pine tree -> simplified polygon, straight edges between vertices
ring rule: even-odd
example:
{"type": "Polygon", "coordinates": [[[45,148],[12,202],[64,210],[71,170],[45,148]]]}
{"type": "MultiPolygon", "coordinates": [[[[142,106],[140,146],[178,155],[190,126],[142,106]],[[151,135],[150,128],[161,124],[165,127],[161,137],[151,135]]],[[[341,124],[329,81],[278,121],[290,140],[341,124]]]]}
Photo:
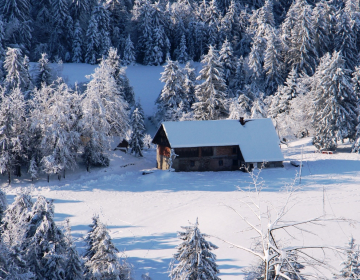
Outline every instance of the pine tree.
{"type": "Polygon", "coordinates": [[[350,77],[349,70],[345,68],[345,61],[340,53],[334,52],[332,56],[326,55],[323,57],[313,77],[313,82],[311,87],[311,91],[315,104],[315,110],[313,116],[313,120],[316,134],[313,140],[314,145],[319,149],[327,149],[334,150],[337,146],[337,141],[347,138],[354,139],[355,135],[355,127],[357,123],[356,117],[357,117],[355,104],[357,99],[352,88],[350,77]]]}
{"type": "Polygon", "coordinates": [[[233,53],[233,50],[231,46],[231,43],[226,39],[223,44],[221,49],[219,53],[219,60],[222,64],[224,71],[224,78],[226,82],[226,83],[228,87],[232,79],[233,79],[235,75],[236,69],[236,64],[235,57],[233,53]]]}
{"type": "Polygon", "coordinates": [[[76,63],[80,63],[83,62],[83,51],[82,47],[83,43],[83,29],[82,29],[79,21],[76,21],[72,38],[72,62],[76,63]]]}
{"type": "Polygon", "coordinates": [[[64,274],[65,262],[63,262],[64,256],[66,252],[66,244],[63,232],[57,227],[54,221],[54,207],[52,201],[46,200],[43,196],[39,196],[34,204],[32,208],[31,218],[25,234],[26,238],[23,240],[22,247],[24,257],[31,271],[35,274],[38,279],[64,279],[64,274]]]}
{"type": "Polygon", "coordinates": [[[10,95],[6,96],[3,90],[1,94],[2,101],[0,111],[0,128],[1,126],[0,135],[0,172],[2,173],[7,172],[9,184],[11,183],[11,175],[14,170],[17,176],[21,176],[21,165],[25,157],[24,153],[25,149],[24,148],[26,133],[26,129],[27,125],[26,121],[24,96],[18,87],[14,89],[10,91],[10,95]]]}
{"type": "Polygon", "coordinates": [[[184,33],[181,37],[180,43],[178,51],[177,59],[179,63],[183,64],[187,62],[188,58],[188,56],[186,44],[186,39],[184,33]]]}
{"type": "Polygon", "coordinates": [[[246,118],[250,118],[251,114],[251,110],[252,100],[247,96],[246,92],[241,92],[237,98],[234,98],[230,104],[229,113],[229,119],[235,119],[239,120],[241,116],[242,117],[246,118]]]}
{"type": "Polygon", "coordinates": [[[3,60],[5,56],[5,48],[4,50],[5,44],[5,25],[2,17],[0,15],[0,59],[3,60]]]}
{"type": "Polygon", "coordinates": [[[351,237],[348,244],[348,248],[346,251],[347,259],[341,263],[342,267],[340,274],[337,278],[350,280],[351,279],[359,279],[360,275],[360,263],[358,247],[355,243],[355,241],[353,237],[351,237]]]}
{"type": "Polygon", "coordinates": [[[177,61],[173,61],[168,59],[167,63],[164,67],[164,72],[161,73],[161,81],[165,84],[159,96],[156,101],[157,109],[155,116],[156,120],[160,124],[164,121],[175,120],[175,113],[181,101],[186,102],[186,96],[183,87],[184,74],[181,70],[177,61]]]}
{"type": "Polygon", "coordinates": [[[122,61],[123,65],[134,65],[136,60],[135,57],[135,53],[134,46],[132,42],[129,34],[127,38],[125,43],[123,60],[122,61]]]}
{"type": "Polygon", "coordinates": [[[1,231],[2,233],[2,239],[7,245],[11,247],[15,247],[20,246],[23,241],[25,234],[27,226],[30,220],[30,215],[33,204],[30,192],[26,190],[21,193],[17,194],[14,201],[6,210],[5,215],[2,221],[1,231]]]}
{"type": "Polygon", "coordinates": [[[117,248],[114,245],[109,234],[105,225],[101,223],[98,217],[93,217],[94,222],[91,229],[85,240],[87,243],[87,250],[85,254],[85,268],[86,266],[85,275],[86,279],[106,279],[110,280],[123,279],[120,275],[122,274],[122,267],[116,255],[118,252],[117,248]]]}
{"type": "Polygon", "coordinates": [[[38,62],[38,66],[37,64],[38,71],[36,75],[35,82],[36,86],[41,89],[42,85],[49,86],[52,82],[52,70],[49,63],[48,57],[46,53],[43,53],[41,58],[38,62]]]}
{"type": "Polygon", "coordinates": [[[315,48],[314,37],[314,26],[312,20],[312,11],[310,5],[304,0],[296,0],[291,6],[288,12],[289,21],[285,21],[282,29],[290,28],[292,34],[287,38],[285,37],[286,52],[285,63],[291,68],[295,68],[299,73],[303,71],[310,76],[314,73],[318,55],[315,48]]]}
{"type": "Polygon", "coordinates": [[[70,61],[71,43],[71,38],[73,25],[73,21],[71,17],[69,12],[68,1],[64,0],[50,0],[51,14],[51,23],[52,31],[50,37],[49,44],[50,52],[52,57],[56,57],[65,61],[70,61]]]}
{"type": "Polygon", "coordinates": [[[67,245],[67,251],[66,255],[67,257],[66,261],[65,274],[65,280],[80,280],[84,279],[83,274],[83,264],[81,259],[77,251],[71,235],[71,228],[69,224],[69,220],[67,220],[66,230],[65,234],[65,238],[67,245]]]}
{"type": "Polygon", "coordinates": [[[268,35],[266,39],[267,41],[267,45],[264,56],[264,71],[266,76],[265,81],[265,87],[267,95],[272,95],[276,91],[277,87],[283,83],[283,77],[284,65],[282,60],[281,49],[281,43],[278,39],[274,29],[269,29],[268,35]]]}
{"type": "Polygon", "coordinates": [[[209,280],[213,279],[217,280],[221,279],[217,275],[219,272],[216,262],[216,255],[210,251],[218,248],[218,247],[205,239],[208,235],[200,233],[198,221],[197,219],[196,222],[193,226],[182,227],[186,232],[178,232],[178,237],[183,241],[177,248],[178,252],[173,255],[173,259],[171,263],[171,271],[169,277],[174,280],[181,279],[194,279],[209,280]]]}
{"type": "Polygon", "coordinates": [[[358,63],[358,52],[356,44],[356,35],[353,29],[355,22],[351,20],[346,12],[342,11],[337,16],[336,34],[335,41],[335,47],[336,51],[341,52],[341,53],[345,60],[345,67],[350,70],[353,70],[358,63]]]}
{"type": "Polygon", "coordinates": [[[24,59],[22,55],[22,51],[20,49],[16,48],[8,48],[6,54],[6,56],[4,62],[4,68],[6,73],[6,77],[4,83],[6,88],[8,89],[12,89],[18,87],[22,89],[25,87],[26,83],[26,77],[24,77],[24,67],[23,63],[24,59]]]}
{"type": "Polygon", "coordinates": [[[143,156],[142,151],[144,147],[143,139],[144,135],[145,128],[144,123],[144,118],[138,108],[136,108],[133,113],[131,119],[132,134],[130,139],[129,146],[131,149],[131,153],[135,155],[136,156],[142,157],[143,156]]]}
{"type": "Polygon", "coordinates": [[[97,20],[94,14],[92,14],[88,27],[86,34],[87,41],[85,57],[85,62],[91,64],[96,64],[98,57],[100,42],[98,25],[97,20]]]}
{"type": "Polygon", "coordinates": [[[213,46],[210,46],[208,54],[203,57],[202,62],[203,66],[199,76],[198,75],[197,80],[204,82],[196,86],[195,95],[198,101],[194,103],[192,107],[194,111],[195,118],[199,120],[215,120],[223,116],[227,116],[227,112],[225,104],[227,88],[223,77],[224,75],[222,66],[218,58],[218,53],[215,51],[213,46]]]}
{"type": "MultiPolygon", "coordinates": [[[[0,226],[2,225],[4,221],[2,220],[4,220],[5,212],[7,209],[8,205],[7,204],[6,195],[0,188],[0,226]]],[[[2,240],[2,235],[1,238],[2,240]]]]}

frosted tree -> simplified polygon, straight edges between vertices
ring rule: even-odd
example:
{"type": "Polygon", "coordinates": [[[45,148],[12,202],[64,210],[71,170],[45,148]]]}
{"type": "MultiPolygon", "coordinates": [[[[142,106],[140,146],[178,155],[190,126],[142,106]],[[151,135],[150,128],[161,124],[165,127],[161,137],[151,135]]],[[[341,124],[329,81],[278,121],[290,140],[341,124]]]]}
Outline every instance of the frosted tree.
{"type": "Polygon", "coordinates": [[[240,15],[240,10],[239,6],[237,2],[233,0],[231,0],[231,2],[224,16],[221,20],[221,35],[222,35],[226,38],[232,43],[236,43],[240,41],[241,37],[242,29],[240,15]]]}
{"type": "Polygon", "coordinates": [[[4,50],[5,44],[5,26],[3,18],[0,15],[0,59],[3,60],[5,56],[5,48],[4,50]]]}
{"type": "Polygon", "coordinates": [[[167,63],[164,67],[164,72],[161,73],[161,80],[165,85],[161,91],[159,96],[156,101],[157,111],[155,115],[156,121],[160,124],[164,121],[175,120],[175,113],[178,108],[181,101],[186,102],[186,95],[183,86],[184,74],[177,61],[173,61],[168,58],[167,63]]]}
{"type": "Polygon", "coordinates": [[[342,12],[338,13],[337,18],[336,32],[335,43],[335,49],[340,52],[345,60],[345,67],[350,70],[353,70],[358,63],[358,53],[356,43],[356,35],[353,29],[355,22],[351,20],[346,12],[342,11],[342,12]]]}
{"type": "Polygon", "coordinates": [[[21,165],[25,157],[25,149],[27,125],[25,110],[26,110],[25,105],[24,96],[19,88],[11,89],[10,95],[5,95],[4,91],[1,92],[1,97],[2,101],[0,111],[0,173],[8,172],[8,182],[11,183],[11,175],[14,170],[17,176],[21,176],[21,165]]]}
{"type": "Polygon", "coordinates": [[[88,84],[85,92],[85,96],[82,102],[82,108],[83,116],[80,122],[82,136],[86,138],[84,157],[88,169],[92,166],[109,166],[109,161],[107,154],[110,148],[110,140],[109,136],[119,136],[124,139],[129,126],[129,119],[126,103],[120,94],[119,90],[113,75],[113,70],[108,64],[103,61],[91,76],[91,80],[88,84]]]}
{"type": "Polygon", "coordinates": [[[71,228],[69,222],[69,220],[67,220],[65,236],[65,238],[67,245],[67,250],[66,254],[67,258],[66,257],[65,275],[64,279],[67,280],[80,280],[84,279],[83,274],[83,264],[81,259],[77,251],[71,235],[71,228]]]}
{"type": "Polygon", "coordinates": [[[32,36],[31,31],[31,24],[32,24],[30,15],[31,9],[30,0],[0,0],[0,13],[6,23],[7,21],[6,30],[7,40],[10,44],[20,46],[24,46],[28,50],[30,50],[32,36]]]}
{"type": "Polygon", "coordinates": [[[313,77],[313,82],[311,87],[311,91],[315,104],[315,110],[313,116],[314,127],[317,132],[313,140],[314,145],[319,149],[327,149],[334,150],[337,146],[337,141],[347,138],[354,139],[355,135],[355,127],[357,123],[357,115],[355,106],[357,98],[353,90],[349,70],[345,68],[345,61],[340,53],[334,52],[331,57],[328,54],[323,57],[313,77]]]}
{"type": "Polygon", "coordinates": [[[85,57],[85,62],[91,64],[96,64],[98,59],[100,42],[98,24],[95,16],[94,13],[91,17],[86,34],[87,41],[85,57]]]}
{"type": "Polygon", "coordinates": [[[52,71],[48,57],[46,53],[42,53],[44,54],[41,54],[41,58],[38,62],[37,67],[37,71],[35,79],[35,84],[39,89],[43,85],[47,86],[51,84],[52,82],[52,71]]]}
{"type": "Polygon", "coordinates": [[[267,45],[264,56],[264,70],[266,78],[265,79],[265,87],[267,95],[271,95],[276,91],[277,87],[283,83],[283,79],[284,65],[282,60],[281,49],[281,43],[279,40],[275,30],[273,29],[269,29],[267,35],[266,39],[267,41],[267,45]]]}
{"type": "Polygon", "coordinates": [[[132,42],[129,34],[126,40],[124,50],[124,55],[122,61],[123,65],[134,65],[136,60],[135,57],[135,51],[134,46],[132,42]]]}
{"type": "Polygon", "coordinates": [[[84,41],[83,34],[83,30],[81,26],[79,21],[76,21],[74,28],[72,39],[72,62],[76,63],[80,63],[83,62],[83,39],[84,41]]]}
{"type": "Polygon", "coordinates": [[[78,149],[80,142],[80,135],[78,132],[77,124],[78,118],[77,113],[73,111],[76,107],[76,103],[81,101],[75,94],[73,94],[66,84],[59,78],[53,86],[52,84],[53,90],[49,91],[51,93],[48,97],[47,102],[47,110],[44,112],[39,112],[44,119],[42,123],[39,123],[43,136],[41,140],[40,148],[42,157],[40,162],[43,170],[46,174],[57,174],[59,181],[63,174],[65,178],[65,170],[67,169],[74,170],[77,166],[78,149]]]}
{"type": "Polygon", "coordinates": [[[6,56],[4,62],[4,68],[6,73],[6,77],[4,83],[6,88],[9,89],[18,87],[22,89],[23,89],[26,83],[26,79],[24,76],[24,64],[23,66],[24,57],[22,56],[22,52],[20,49],[16,48],[8,48],[6,54],[6,56]]]}
{"type": "Polygon", "coordinates": [[[241,92],[238,97],[233,99],[230,103],[229,110],[229,119],[235,119],[239,120],[241,116],[242,117],[246,118],[250,118],[251,114],[252,103],[252,99],[251,98],[247,96],[246,92],[241,92]]]}
{"type": "Polygon", "coordinates": [[[272,97],[271,102],[269,108],[269,114],[272,118],[276,118],[279,114],[285,113],[288,114],[290,110],[290,100],[291,100],[297,96],[298,92],[298,80],[297,82],[298,75],[295,69],[293,68],[290,72],[283,86],[279,86],[274,96],[272,97]]]}
{"type": "Polygon", "coordinates": [[[242,56],[237,60],[236,64],[236,68],[234,77],[229,85],[229,87],[233,92],[232,94],[235,96],[239,96],[244,88],[246,81],[246,76],[245,63],[243,58],[242,56]]]}
{"type": "Polygon", "coordinates": [[[17,194],[14,201],[6,210],[5,215],[2,221],[1,232],[2,230],[2,239],[5,243],[11,247],[16,247],[20,246],[23,241],[24,236],[30,219],[30,215],[33,204],[31,196],[28,190],[24,190],[23,192],[17,194]]]}
{"type": "Polygon", "coordinates": [[[202,83],[196,86],[195,94],[197,101],[191,106],[194,110],[194,115],[196,119],[201,120],[214,120],[227,115],[227,110],[225,105],[227,88],[225,83],[224,78],[223,68],[218,58],[218,53],[215,51],[213,46],[210,46],[208,54],[203,57],[202,62],[203,66],[197,79],[199,81],[203,81],[202,83]]]}
{"type": "Polygon", "coordinates": [[[33,206],[30,216],[31,217],[25,234],[26,238],[23,239],[22,248],[24,257],[30,269],[38,279],[64,279],[62,277],[65,265],[63,258],[66,252],[66,244],[63,232],[57,227],[54,221],[54,207],[52,201],[46,200],[43,196],[39,196],[33,206]]]}
{"type": "Polygon", "coordinates": [[[86,279],[107,279],[111,280],[122,279],[129,279],[126,277],[122,277],[123,274],[122,269],[123,267],[120,263],[117,256],[118,251],[113,243],[106,227],[103,223],[101,223],[98,217],[93,217],[94,222],[92,226],[91,224],[91,229],[86,238],[87,247],[85,255],[85,275],[86,279]]]}
{"type": "Polygon", "coordinates": [[[144,119],[140,112],[138,108],[136,108],[133,112],[132,114],[131,121],[132,132],[129,144],[129,146],[131,149],[131,153],[135,155],[136,156],[142,157],[142,151],[144,147],[144,145],[143,141],[145,128],[144,123],[144,119]]]}
{"type": "Polygon", "coordinates": [[[352,236],[349,241],[347,250],[346,251],[346,260],[345,260],[341,263],[342,267],[340,274],[335,278],[340,279],[359,279],[360,275],[360,263],[359,256],[358,245],[355,244],[355,240],[352,236]]]}
{"type": "Polygon", "coordinates": [[[286,53],[285,60],[286,64],[300,72],[302,71],[309,75],[314,73],[318,55],[315,48],[314,37],[314,27],[312,19],[312,10],[309,4],[304,0],[296,0],[291,6],[288,12],[288,15],[295,15],[292,23],[285,21],[282,29],[290,28],[291,34],[289,38],[285,38],[286,53]]]}
{"type": "Polygon", "coordinates": [[[181,37],[180,43],[177,56],[177,61],[182,64],[187,62],[188,60],[188,56],[186,44],[186,38],[184,34],[181,37]]]}
{"type": "Polygon", "coordinates": [[[111,47],[108,52],[107,58],[104,61],[105,64],[108,65],[111,70],[111,73],[116,82],[117,87],[120,94],[123,98],[128,104],[129,106],[133,106],[135,102],[135,98],[134,93],[132,86],[130,86],[130,82],[126,74],[126,67],[121,67],[121,63],[120,58],[117,52],[117,49],[111,47]]]}
{"type": "Polygon", "coordinates": [[[8,205],[7,204],[6,195],[3,190],[0,189],[0,225],[4,224],[3,223],[4,216],[5,214],[6,209],[7,211],[7,207],[8,205]]]}
{"type": "Polygon", "coordinates": [[[187,227],[182,227],[186,232],[178,232],[178,237],[183,241],[177,248],[177,253],[174,254],[170,265],[171,269],[169,276],[172,280],[183,279],[204,279],[217,280],[221,279],[217,275],[219,272],[216,262],[216,255],[210,251],[218,248],[217,246],[205,239],[208,235],[201,233],[199,227],[198,220],[197,218],[195,224],[187,227]]]}
{"type": "Polygon", "coordinates": [[[233,79],[235,75],[236,69],[236,62],[232,47],[231,48],[231,43],[226,39],[222,45],[222,47],[219,53],[219,60],[222,64],[224,71],[224,78],[226,82],[227,86],[229,86],[231,79],[233,79]]]}
{"type": "Polygon", "coordinates": [[[50,52],[52,57],[56,57],[65,61],[70,61],[71,41],[73,25],[73,21],[70,15],[68,4],[68,1],[64,0],[50,0],[51,14],[51,25],[52,31],[50,35],[49,42],[49,46],[50,52]]]}
{"type": "Polygon", "coordinates": [[[251,116],[249,116],[253,119],[264,118],[267,116],[267,113],[265,105],[263,99],[262,95],[261,97],[255,99],[252,104],[251,109],[251,116]]]}

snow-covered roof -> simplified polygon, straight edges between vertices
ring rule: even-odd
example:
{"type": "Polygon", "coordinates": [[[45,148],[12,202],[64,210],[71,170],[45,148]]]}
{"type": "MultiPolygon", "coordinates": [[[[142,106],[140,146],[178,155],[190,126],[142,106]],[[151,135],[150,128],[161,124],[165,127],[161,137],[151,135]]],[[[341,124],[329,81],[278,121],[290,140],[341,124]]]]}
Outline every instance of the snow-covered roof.
{"type": "Polygon", "coordinates": [[[192,121],[172,122],[165,122],[162,124],[170,144],[171,148],[201,147],[212,146],[224,146],[239,145],[245,162],[284,161],[282,153],[279,146],[280,142],[271,119],[253,119],[248,121],[243,125],[237,120],[192,121]]]}

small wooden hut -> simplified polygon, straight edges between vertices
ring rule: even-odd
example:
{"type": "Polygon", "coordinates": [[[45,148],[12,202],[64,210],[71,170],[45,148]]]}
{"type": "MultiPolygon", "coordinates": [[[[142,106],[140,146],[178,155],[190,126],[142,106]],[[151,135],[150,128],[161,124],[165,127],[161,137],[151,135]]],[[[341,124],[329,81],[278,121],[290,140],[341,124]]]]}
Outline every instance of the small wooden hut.
{"type": "Polygon", "coordinates": [[[152,142],[157,145],[157,169],[169,169],[169,159],[171,155],[171,149],[174,149],[175,157],[172,162],[172,167],[177,171],[221,171],[238,170],[242,167],[251,168],[255,166],[261,167],[264,163],[264,167],[282,167],[284,158],[279,146],[280,142],[271,119],[260,119],[244,120],[189,121],[177,122],[163,122],[154,137],[152,142]]]}

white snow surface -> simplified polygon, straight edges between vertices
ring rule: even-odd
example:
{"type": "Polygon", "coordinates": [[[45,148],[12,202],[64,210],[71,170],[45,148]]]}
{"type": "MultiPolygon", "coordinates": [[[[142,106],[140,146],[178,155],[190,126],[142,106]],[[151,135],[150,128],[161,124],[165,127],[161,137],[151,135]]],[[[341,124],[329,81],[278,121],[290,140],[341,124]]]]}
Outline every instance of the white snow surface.
{"type": "Polygon", "coordinates": [[[271,119],[255,119],[247,121],[245,125],[241,125],[239,120],[224,120],[202,121],[163,122],[163,125],[169,141],[171,148],[204,147],[209,146],[226,146],[239,145],[243,156],[246,162],[282,161],[284,160],[283,156],[279,147],[280,142],[271,119]]]}
{"type": "MultiPolygon", "coordinates": [[[[99,214],[100,218],[108,227],[112,238],[117,248],[121,251],[125,250],[129,262],[134,265],[134,279],[141,280],[141,274],[148,272],[153,279],[160,280],[168,279],[168,265],[180,242],[175,233],[198,217],[201,232],[212,236],[207,239],[219,247],[215,252],[222,280],[244,279],[245,275],[243,269],[256,262],[256,258],[250,254],[230,246],[214,237],[218,237],[242,246],[251,247],[255,244],[257,234],[248,230],[248,227],[234,211],[228,207],[232,207],[252,222],[258,223],[244,202],[251,202],[247,192],[239,191],[238,187],[245,189],[251,184],[249,175],[240,171],[226,172],[170,172],[155,169],[156,159],[156,150],[145,151],[145,158],[137,158],[119,151],[113,151],[109,168],[93,168],[89,174],[83,165],[75,172],[68,171],[66,178],[58,181],[54,175],[47,184],[45,174],[39,180],[32,182],[28,175],[15,179],[11,186],[7,185],[6,176],[0,176],[0,185],[8,195],[8,202],[12,203],[15,193],[26,187],[31,188],[34,199],[40,194],[54,200],[56,221],[60,224],[69,218],[78,249],[82,252],[84,248],[83,238],[87,231],[93,214],[99,214]]],[[[263,170],[261,174],[266,186],[261,195],[263,210],[282,207],[287,195],[283,186],[292,182],[300,169],[290,165],[289,160],[301,160],[301,151],[303,144],[304,162],[301,185],[296,181],[296,187],[301,187],[294,199],[294,206],[285,217],[285,221],[294,221],[305,220],[322,215],[324,211],[329,214],[356,220],[360,215],[360,195],[359,191],[360,177],[360,154],[349,154],[349,143],[341,145],[337,152],[331,155],[314,153],[314,147],[310,144],[312,139],[308,138],[291,143],[288,147],[281,145],[285,157],[284,168],[271,168],[263,170]]],[[[316,235],[298,231],[290,232],[298,240],[293,240],[284,231],[276,233],[276,237],[283,245],[294,246],[306,244],[315,245],[331,244],[333,246],[344,246],[351,235],[359,242],[360,233],[358,224],[330,222],[323,227],[312,225],[308,229],[314,231],[316,235]]],[[[326,262],[338,269],[343,256],[327,252],[326,262]]],[[[332,278],[331,272],[326,272],[325,276],[332,278]]]]}

